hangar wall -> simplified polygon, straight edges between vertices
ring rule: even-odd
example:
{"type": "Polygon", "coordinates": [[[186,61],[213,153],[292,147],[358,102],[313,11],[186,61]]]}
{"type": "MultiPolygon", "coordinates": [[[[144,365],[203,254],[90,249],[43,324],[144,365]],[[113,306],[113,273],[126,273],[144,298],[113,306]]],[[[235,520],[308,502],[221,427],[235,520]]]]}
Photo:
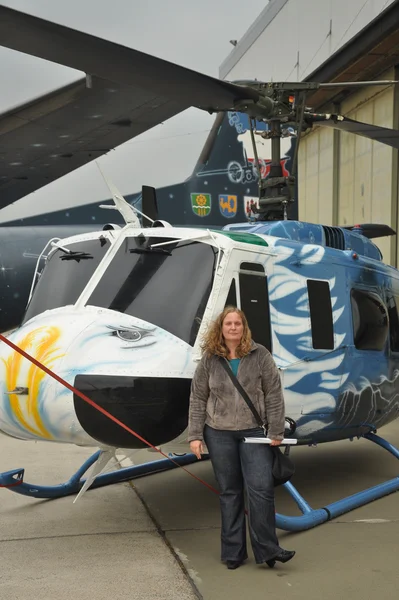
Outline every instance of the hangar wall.
{"type": "MultiPolygon", "coordinates": [[[[298,157],[298,175],[299,219],[307,221],[320,222],[332,225],[350,225],[358,223],[384,223],[398,229],[397,205],[398,201],[398,152],[390,147],[350,133],[334,131],[327,128],[318,127],[303,136],[298,157]]],[[[398,128],[398,120],[395,108],[396,96],[394,87],[386,87],[364,88],[350,95],[338,108],[338,112],[353,119],[389,128],[398,128]]],[[[396,237],[375,240],[382,252],[385,261],[395,265],[399,264],[396,237]]],[[[393,69],[381,75],[381,79],[395,79],[395,70],[393,69]]]]}
{"type": "MultiPolygon", "coordinates": [[[[384,223],[399,231],[398,210],[398,151],[379,143],[349,133],[318,127],[302,136],[298,157],[298,179],[299,219],[307,221],[335,225],[349,225],[359,223],[384,223]]],[[[391,4],[393,0],[321,0],[316,3],[312,0],[272,0],[220,67],[220,76],[228,80],[256,78],[262,80],[301,81],[311,73],[391,4]]],[[[399,128],[399,89],[392,86],[363,88],[351,94],[339,105],[325,108],[357,120],[391,128],[399,128]]],[[[385,262],[399,266],[399,254],[397,237],[375,239],[383,254],[385,262]]],[[[399,70],[397,66],[379,75],[379,79],[399,79],[399,70]]]]}
{"type": "Polygon", "coordinates": [[[221,65],[219,71],[221,78],[231,80],[256,78],[262,80],[287,81],[285,80],[300,81],[306,77],[390,5],[395,0],[271,0],[267,5],[265,0],[266,7],[221,65]]]}

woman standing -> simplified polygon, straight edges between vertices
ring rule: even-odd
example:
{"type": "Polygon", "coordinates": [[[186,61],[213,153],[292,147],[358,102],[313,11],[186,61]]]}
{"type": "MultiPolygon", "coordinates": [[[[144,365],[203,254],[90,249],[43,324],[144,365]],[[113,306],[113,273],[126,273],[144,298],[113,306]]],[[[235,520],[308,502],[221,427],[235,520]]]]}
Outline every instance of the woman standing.
{"type": "Polygon", "coordinates": [[[205,441],[220,490],[220,500],[222,524],[221,531],[221,558],[230,570],[239,567],[247,557],[244,503],[244,483],[247,492],[249,529],[252,548],[257,565],[266,562],[271,568],[276,561],[287,562],[295,555],[294,551],[283,550],[279,545],[276,533],[274,498],[274,484],[272,472],[272,452],[268,444],[247,444],[242,441],[244,437],[264,435],[263,429],[258,426],[250,409],[231,381],[221,362],[226,360],[266,425],[272,446],[279,446],[284,436],[285,414],[284,401],[279,373],[272,357],[266,348],[253,342],[244,312],[234,307],[226,307],[207,332],[203,345],[203,355],[193,377],[190,400],[189,421],[189,439],[191,451],[200,459],[205,441]]]}

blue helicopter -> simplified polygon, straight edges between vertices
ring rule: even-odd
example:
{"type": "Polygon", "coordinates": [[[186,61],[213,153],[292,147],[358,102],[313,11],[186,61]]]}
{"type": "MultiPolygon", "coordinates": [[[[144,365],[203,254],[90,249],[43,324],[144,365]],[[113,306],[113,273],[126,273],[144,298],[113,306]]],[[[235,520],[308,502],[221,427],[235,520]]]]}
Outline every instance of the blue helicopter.
{"type": "MultiPolygon", "coordinates": [[[[328,114],[314,114],[305,106],[308,91],[332,84],[296,83],[223,82],[59,25],[0,7],[0,43],[101,76],[123,80],[181,102],[181,110],[190,105],[214,112],[225,111],[239,121],[241,112],[248,116],[252,141],[260,121],[268,124],[260,133],[271,142],[271,161],[265,176],[253,142],[253,165],[258,172],[259,199],[250,206],[249,223],[232,224],[221,229],[175,227],[157,218],[156,196],[150,188],[143,189],[143,213],[127,203],[113,185],[109,184],[115,208],[122,214],[126,225],[55,240],[43,270],[37,278],[22,325],[2,340],[0,352],[0,431],[19,439],[56,441],[100,448],[67,484],[60,486],[32,486],[24,482],[23,468],[0,474],[0,484],[16,492],[37,497],[56,497],[143,475],[143,467],[101,473],[118,447],[137,450],[150,446],[184,456],[171,464],[195,462],[187,452],[186,432],[190,383],[199,357],[201,336],[212,319],[227,305],[239,306],[246,313],[254,338],[270,350],[280,370],[286,401],[287,435],[303,446],[364,436],[399,457],[399,451],[374,432],[399,416],[399,271],[382,262],[382,254],[371,239],[396,233],[387,226],[363,224],[345,228],[303,223],[289,218],[296,191],[295,168],[286,175],[280,154],[282,139],[294,129],[299,139],[302,131],[315,125],[337,127],[399,148],[399,132],[328,114]],[[93,464],[89,478],[82,480],[83,473],[93,464]],[[62,40],[62,51],[53,41],[62,40]]],[[[314,511],[291,483],[284,484],[304,514],[300,517],[278,516],[277,526],[291,531],[310,528],[399,488],[399,477],[314,511]]],[[[207,194],[197,194],[195,208],[199,213],[210,209],[207,194]]],[[[156,464],[144,472],[169,467],[168,458],[165,465],[156,464]]]]}

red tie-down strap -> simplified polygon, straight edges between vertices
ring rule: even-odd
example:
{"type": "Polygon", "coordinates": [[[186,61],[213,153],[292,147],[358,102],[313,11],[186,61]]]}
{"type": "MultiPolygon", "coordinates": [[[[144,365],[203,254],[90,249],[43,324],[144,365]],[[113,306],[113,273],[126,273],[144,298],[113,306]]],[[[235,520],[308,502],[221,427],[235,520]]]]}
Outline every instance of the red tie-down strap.
{"type": "Polygon", "coordinates": [[[187,469],[179,464],[169,456],[164,453],[158,448],[149,442],[137,433],[115,417],[84,394],[75,388],[62,378],[17,346],[4,336],[0,334],[0,340],[1,340],[36,366],[41,369],[48,375],[60,383],[94,408],[103,414],[108,418],[124,429],[151,448],[169,460],[178,467],[183,470],[210,490],[218,495],[220,494],[214,487],[195,475],[187,469]]]}

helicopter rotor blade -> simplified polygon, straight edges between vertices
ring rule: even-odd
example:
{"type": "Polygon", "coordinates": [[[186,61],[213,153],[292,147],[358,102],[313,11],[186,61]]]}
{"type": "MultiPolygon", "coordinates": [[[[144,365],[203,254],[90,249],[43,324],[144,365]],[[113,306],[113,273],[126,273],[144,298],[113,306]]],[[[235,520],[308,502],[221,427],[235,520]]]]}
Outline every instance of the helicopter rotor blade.
{"type": "Polygon", "coordinates": [[[375,80],[371,81],[364,81],[342,82],[332,82],[320,83],[319,87],[323,89],[330,89],[346,87],[350,88],[359,87],[363,88],[364,87],[385,86],[394,85],[399,83],[399,81],[395,80],[375,80]]]}
{"type": "MultiPolygon", "coordinates": [[[[320,83],[315,82],[269,83],[243,81],[232,83],[214,78],[130,48],[0,5],[0,45],[85,72],[119,84],[135,86],[157,95],[157,106],[167,99],[176,101],[178,112],[192,106],[211,112],[234,110],[244,112],[253,118],[280,120],[282,107],[289,112],[290,108],[272,97],[274,90],[299,92],[322,88],[374,85],[391,85],[394,81],[320,83]]],[[[353,133],[399,148],[399,131],[358,122],[338,115],[313,115],[305,112],[305,123],[327,126],[353,133]]]]}
{"type": "Polygon", "coordinates": [[[124,85],[134,85],[170,99],[176,98],[181,104],[182,111],[191,106],[212,112],[223,110],[233,110],[236,102],[249,101],[256,104],[260,97],[259,92],[247,86],[241,86],[217,79],[130,48],[0,5],[0,45],[21,52],[59,64],[124,85]]]}
{"type": "Polygon", "coordinates": [[[304,120],[309,123],[332,128],[358,135],[377,141],[390,146],[399,150],[399,130],[382,127],[357,121],[340,115],[327,114],[323,115],[313,114],[307,113],[304,120]]]}
{"type": "Polygon", "coordinates": [[[343,228],[359,233],[364,236],[370,239],[391,236],[396,235],[396,231],[389,226],[384,224],[361,224],[349,226],[343,226],[343,228]]]}

